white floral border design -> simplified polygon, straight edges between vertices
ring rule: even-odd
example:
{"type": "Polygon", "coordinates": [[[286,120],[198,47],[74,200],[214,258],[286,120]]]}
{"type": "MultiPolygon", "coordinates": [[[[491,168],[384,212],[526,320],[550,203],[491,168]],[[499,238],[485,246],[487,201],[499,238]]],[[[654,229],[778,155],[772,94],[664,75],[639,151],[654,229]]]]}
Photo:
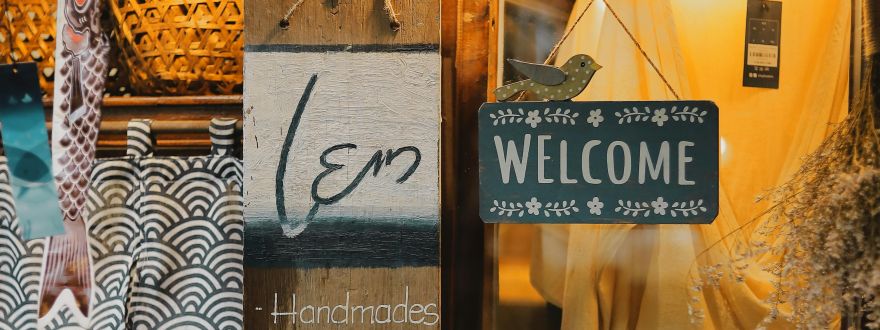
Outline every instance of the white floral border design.
{"type": "Polygon", "coordinates": [[[702,124],[704,121],[703,117],[707,115],[707,111],[703,110],[702,111],[697,107],[684,106],[682,110],[678,110],[676,105],[671,108],[670,115],[674,121],[688,121],[688,120],[692,123],[696,120],[697,122],[702,124]]]}
{"type": "Polygon", "coordinates": [[[557,108],[554,113],[550,108],[545,108],[543,115],[545,116],[545,120],[549,123],[549,122],[567,124],[575,125],[576,121],[575,118],[579,117],[579,112],[571,113],[571,110],[566,108],[567,109],[557,108]]]}
{"type": "Polygon", "coordinates": [[[665,107],[656,108],[652,109],[647,106],[643,106],[644,111],[635,107],[629,108],[625,108],[621,111],[618,111],[613,114],[618,118],[618,124],[629,124],[635,122],[645,122],[650,121],[660,127],[671,118],[674,121],[697,123],[702,124],[707,113],[705,110],[699,110],[699,107],[684,106],[681,110],[676,106],[672,106],[668,113],[665,107]]]}
{"type": "Polygon", "coordinates": [[[543,122],[548,123],[557,123],[575,125],[576,119],[580,114],[576,112],[572,113],[571,109],[564,109],[560,107],[553,111],[548,107],[543,110],[537,109],[525,111],[521,107],[514,110],[510,108],[506,109],[500,109],[495,113],[490,113],[489,116],[493,121],[493,126],[524,123],[534,128],[539,124],[543,122]]]}
{"type": "Polygon", "coordinates": [[[645,113],[641,112],[638,108],[633,107],[632,109],[628,108],[623,108],[623,114],[620,112],[615,112],[614,115],[619,118],[618,120],[618,124],[623,124],[624,120],[625,121],[630,124],[633,120],[637,122],[642,121],[647,121],[650,117],[651,111],[649,107],[645,107],[645,113]]]}
{"type": "MultiPolygon", "coordinates": [[[[642,110],[636,107],[626,108],[614,112],[614,116],[618,118],[617,123],[621,125],[649,121],[660,127],[670,120],[678,122],[703,123],[708,112],[695,106],[685,106],[680,109],[676,106],[672,106],[667,113],[667,107],[652,108],[645,105],[642,110]]],[[[558,107],[555,111],[548,107],[544,109],[523,110],[523,108],[511,109],[513,108],[500,109],[495,113],[490,113],[489,117],[493,120],[492,126],[524,123],[534,128],[543,123],[557,123],[575,125],[580,113],[571,111],[571,109],[558,107]]],[[[602,110],[597,108],[590,111],[585,124],[597,127],[605,120],[601,114],[602,110]]]]}
{"type": "Polygon", "coordinates": [[[707,212],[706,206],[703,206],[703,199],[696,200],[698,201],[691,200],[687,202],[674,202],[671,207],[670,214],[675,218],[678,212],[682,214],[682,216],[695,215],[707,212]]]}
{"type": "Polygon", "coordinates": [[[543,212],[546,217],[550,217],[554,212],[556,217],[562,216],[562,214],[568,215],[579,212],[579,208],[575,206],[576,202],[574,199],[569,201],[555,202],[547,202],[544,206],[543,212]]]}
{"type": "MultiPolygon", "coordinates": [[[[670,205],[663,197],[659,197],[654,201],[646,201],[618,200],[618,205],[613,211],[624,216],[639,217],[647,217],[651,215],[668,215],[674,218],[693,216],[707,212],[703,199],[674,202],[670,205]]],[[[547,218],[567,216],[580,212],[580,208],[576,206],[576,200],[567,200],[547,202],[540,202],[536,196],[527,201],[516,201],[492,200],[493,205],[488,211],[501,216],[513,217],[511,216],[522,217],[528,214],[538,216],[542,215],[547,218]]],[[[588,214],[601,215],[604,204],[598,197],[594,197],[586,202],[588,214]]]]}
{"type": "Polygon", "coordinates": [[[522,202],[509,202],[509,207],[507,201],[503,201],[493,200],[493,207],[491,207],[489,211],[492,213],[496,213],[500,216],[506,215],[509,217],[516,213],[517,213],[517,217],[523,217],[525,210],[524,206],[522,202]]]}
{"type": "Polygon", "coordinates": [[[493,119],[493,126],[498,126],[498,124],[504,125],[508,123],[520,123],[523,121],[525,114],[523,108],[518,108],[516,114],[512,109],[508,108],[505,114],[505,110],[500,109],[497,111],[497,115],[494,113],[490,113],[489,117],[493,119]]]}
{"type": "Polygon", "coordinates": [[[549,202],[543,203],[538,201],[536,197],[532,197],[529,201],[515,201],[493,200],[493,205],[488,211],[492,213],[496,213],[500,216],[509,216],[523,217],[526,213],[534,215],[543,215],[548,218],[552,216],[558,217],[565,216],[580,212],[575,200],[549,202]]]}
{"type": "Polygon", "coordinates": [[[668,210],[670,216],[674,218],[680,215],[683,217],[692,216],[707,212],[703,199],[674,202],[670,205],[663,197],[659,197],[655,200],[650,202],[642,201],[618,200],[618,205],[614,211],[625,216],[629,216],[636,217],[640,216],[647,217],[653,214],[664,216],[668,210]]]}
{"type": "Polygon", "coordinates": [[[648,202],[634,202],[627,200],[624,204],[624,200],[618,200],[618,206],[613,210],[616,212],[621,213],[626,216],[631,215],[635,217],[639,216],[640,212],[646,217],[651,214],[651,209],[648,202]]]}

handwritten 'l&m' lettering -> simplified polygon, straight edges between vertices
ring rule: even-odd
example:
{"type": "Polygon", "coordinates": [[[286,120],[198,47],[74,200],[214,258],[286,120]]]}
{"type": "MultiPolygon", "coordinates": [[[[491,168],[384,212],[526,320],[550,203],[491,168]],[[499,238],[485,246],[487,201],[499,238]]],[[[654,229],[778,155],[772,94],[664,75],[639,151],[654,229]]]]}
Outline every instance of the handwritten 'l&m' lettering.
{"type": "Polygon", "coordinates": [[[295,135],[307,104],[317,81],[317,75],[313,75],[310,79],[296,108],[283,144],[276,173],[276,208],[278,217],[284,232],[293,235],[300,233],[315,216],[321,205],[333,205],[347,196],[359,186],[367,174],[371,172],[373,177],[377,177],[383,167],[391,165],[394,160],[404,153],[410,153],[414,157],[406,172],[396,179],[396,183],[403,183],[411,177],[419,166],[421,159],[421,152],[414,146],[407,146],[396,149],[377,150],[351,181],[338,193],[325,197],[318,192],[320,184],[326,177],[339,170],[345,168],[346,165],[331,162],[326,158],[332,153],[341,150],[357,150],[357,145],[350,143],[337,144],[328,148],[320,155],[319,162],[326,169],[318,174],[312,182],[311,191],[311,197],[315,201],[305,219],[301,221],[288,221],[285,203],[284,190],[284,179],[290,159],[290,153],[295,135]]]}

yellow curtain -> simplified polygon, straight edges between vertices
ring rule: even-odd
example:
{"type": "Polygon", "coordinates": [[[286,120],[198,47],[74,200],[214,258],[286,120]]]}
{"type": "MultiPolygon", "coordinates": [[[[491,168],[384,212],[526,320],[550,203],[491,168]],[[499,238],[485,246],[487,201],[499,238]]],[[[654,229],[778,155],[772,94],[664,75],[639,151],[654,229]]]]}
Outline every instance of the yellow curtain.
{"type": "MultiPolygon", "coordinates": [[[[772,291],[771,277],[753,267],[742,283],[725,278],[717,290],[705,290],[696,296],[706,318],[697,326],[690,322],[688,304],[691,281],[688,272],[698,253],[736,228],[759,215],[769,205],[755,202],[757,196],[789,179],[807,153],[814,149],[846,113],[848,88],[850,0],[783,1],[780,89],[743,88],[742,75],[746,0],[608,0],[611,5],[683,99],[706,99],[715,101],[720,110],[720,132],[723,150],[720,172],[720,212],[713,225],[539,225],[531,273],[534,286],[550,302],[563,308],[564,329],[681,329],[690,328],[753,329],[765,318],[770,308],[763,302],[772,291]]],[[[674,99],[602,2],[596,0],[561,49],[557,60],[563,61],[575,53],[589,53],[603,66],[587,89],[577,100],[656,100],[674,99]]],[[[701,267],[727,262],[735,245],[754,228],[749,226],[743,234],[731,236],[697,260],[701,267]]],[[[573,20],[591,0],[578,0],[572,13],[573,20]]],[[[783,316],[769,328],[788,328],[783,316]]],[[[756,263],[773,262],[773,256],[767,255],[756,263]]]]}

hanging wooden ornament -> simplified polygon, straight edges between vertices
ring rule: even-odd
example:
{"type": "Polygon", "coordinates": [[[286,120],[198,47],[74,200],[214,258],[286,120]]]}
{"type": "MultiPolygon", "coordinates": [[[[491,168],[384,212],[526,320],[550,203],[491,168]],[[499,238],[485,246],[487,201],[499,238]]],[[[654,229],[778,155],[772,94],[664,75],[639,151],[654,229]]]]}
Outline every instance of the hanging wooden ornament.
{"type": "Polygon", "coordinates": [[[571,57],[565,64],[558,68],[550,65],[525,62],[513,59],[508,59],[515,69],[530,78],[496,88],[494,94],[498,100],[506,100],[521,92],[528,91],[542,99],[551,101],[568,100],[580,94],[587,86],[596,72],[602,67],[589,55],[580,54],[571,57]]]}
{"type": "Polygon", "coordinates": [[[107,36],[102,32],[100,21],[101,0],[59,0],[56,22],[59,39],[56,49],[56,78],[53,108],[52,150],[54,175],[64,219],[66,234],[50,238],[46,250],[46,259],[40,296],[40,310],[41,322],[48,322],[62,314],[68,314],[82,326],[88,327],[89,307],[93,279],[83,216],[100,122],[100,108],[103,96],[109,49],[107,36]]]}
{"type": "Polygon", "coordinates": [[[556,44],[543,64],[508,59],[513,67],[528,78],[497,88],[494,92],[496,99],[520,101],[527,94],[538,98],[541,102],[492,102],[482,104],[478,113],[480,188],[480,217],[486,223],[586,223],[701,224],[713,222],[718,212],[719,153],[718,108],[711,100],[681,100],[679,95],[609,3],[601,1],[675,99],[671,101],[620,101],[570,102],[583,92],[601,66],[590,55],[576,54],[559,67],[550,65],[563,43],[593,3],[589,2],[556,44]]]}

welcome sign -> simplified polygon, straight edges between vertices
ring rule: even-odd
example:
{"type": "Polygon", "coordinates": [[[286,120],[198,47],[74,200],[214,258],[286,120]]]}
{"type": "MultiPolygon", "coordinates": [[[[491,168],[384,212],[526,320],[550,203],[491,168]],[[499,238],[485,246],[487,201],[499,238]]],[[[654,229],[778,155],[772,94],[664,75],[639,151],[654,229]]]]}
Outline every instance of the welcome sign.
{"type": "Polygon", "coordinates": [[[494,223],[597,223],[688,224],[711,223],[717,214],[719,153],[718,128],[718,107],[710,101],[640,101],[636,102],[527,102],[485,103],[479,110],[480,215],[483,221],[494,223]]]}

